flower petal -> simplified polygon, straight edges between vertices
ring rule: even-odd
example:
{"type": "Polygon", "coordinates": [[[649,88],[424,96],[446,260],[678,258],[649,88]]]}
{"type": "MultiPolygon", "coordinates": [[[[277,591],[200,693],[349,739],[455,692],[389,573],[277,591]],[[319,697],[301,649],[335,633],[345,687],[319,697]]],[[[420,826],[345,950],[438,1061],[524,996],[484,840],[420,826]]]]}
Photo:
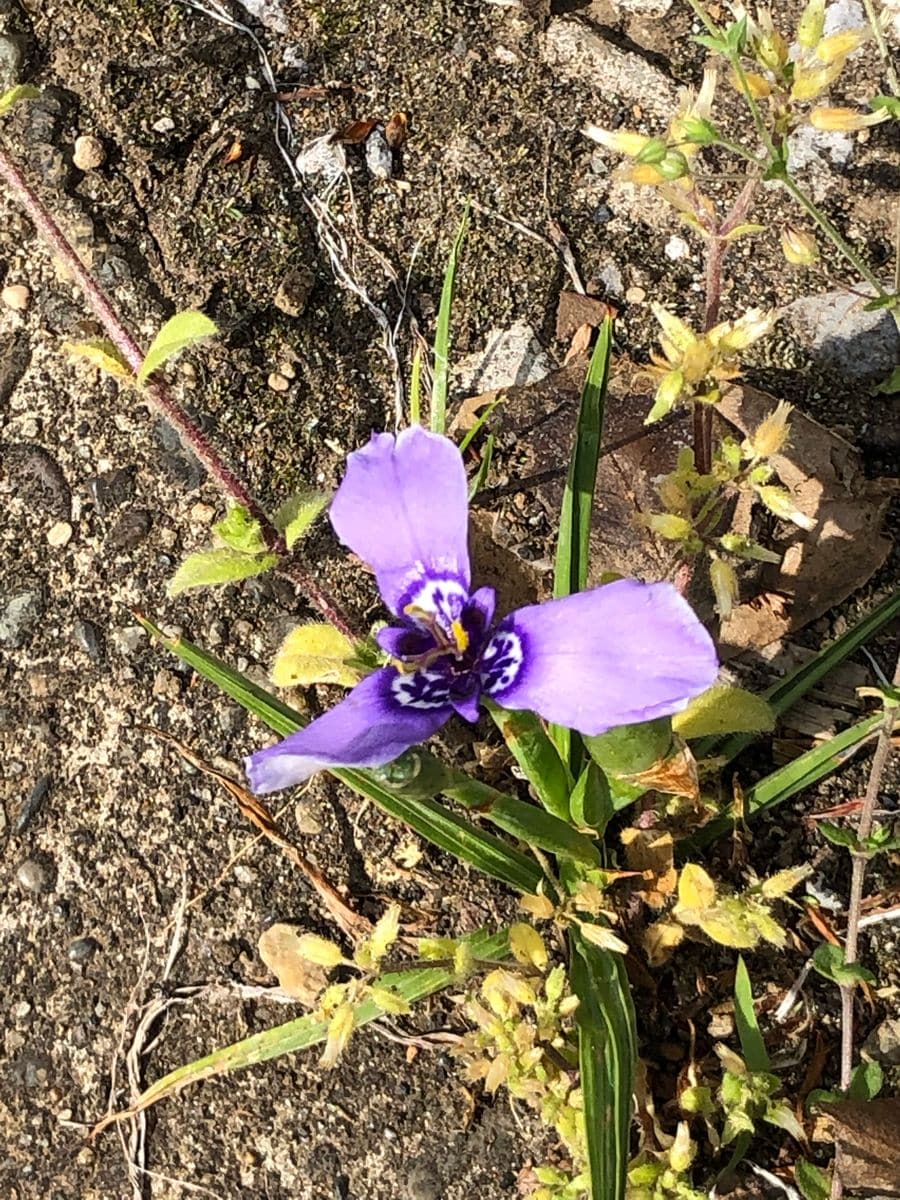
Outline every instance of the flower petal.
{"type": "Polygon", "coordinates": [[[306,727],[273,746],[249,756],[245,762],[251,789],[261,795],[302,783],[318,770],[331,767],[376,767],[392,761],[410,747],[430,738],[446,721],[454,711],[447,698],[444,677],[437,678],[428,671],[403,676],[393,668],[385,668],[366,677],[344,700],[306,727]]]}
{"type": "Polygon", "coordinates": [[[400,614],[425,578],[454,580],[467,592],[470,577],[467,538],[468,514],[466,473],[459,450],[451,440],[413,425],[396,436],[376,433],[366,447],[349,455],[346,473],[331,505],[330,517],[338,538],[373,569],[384,601],[395,614],[400,614]]]}
{"type": "Polygon", "coordinates": [[[619,580],[593,590],[518,610],[502,622],[483,659],[483,689],[505,707],[530,710],[555,723],[592,736],[613,728],[678,712],[715,681],[718,665],[712,640],[686,601],[670,584],[619,580]]]}

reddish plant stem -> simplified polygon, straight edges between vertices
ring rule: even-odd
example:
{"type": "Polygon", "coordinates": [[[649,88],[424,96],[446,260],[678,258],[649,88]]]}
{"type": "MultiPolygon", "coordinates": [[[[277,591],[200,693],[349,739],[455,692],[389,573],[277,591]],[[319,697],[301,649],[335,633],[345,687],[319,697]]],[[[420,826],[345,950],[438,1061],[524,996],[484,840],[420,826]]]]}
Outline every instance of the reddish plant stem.
{"type": "MultiPolygon", "coordinates": [[[[891,753],[891,743],[894,726],[897,719],[897,708],[889,703],[885,705],[884,717],[878,736],[856,834],[859,841],[863,842],[871,833],[883,775],[891,753]]],[[[858,943],[865,874],[870,855],[864,851],[853,851],[851,883],[844,951],[844,963],[849,965],[858,962],[858,943]]],[[[855,985],[841,985],[842,1024],[840,1088],[845,1091],[850,1087],[853,1071],[854,1011],[855,985]]],[[[837,1146],[831,1196],[833,1200],[840,1200],[843,1193],[843,1185],[840,1178],[840,1145],[837,1146]]],[[[900,687],[900,656],[891,682],[894,688],[900,687]]]]}
{"type": "MultiPolygon", "coordinates": [[[[144,362],[144,352],[51,214],[45,207],[16,164],[0,145],[0,177],[29,217],[43,241],[61,261],[75,280],[110,340],[136,375],[144,362]]],[[[143,386],[141,395],[177,432],[185,445],[196,457],[223,493],[235,503],[244,507],[259,522],[266,542],[271,551],[282,556],[286,554],[286,546],[282,537],[258,502],[214,448],[202,430],[181,407],[164,381],[152,381],[143,386]]],[[[334,625],[349,637],[354,636],[350,624],[301,564],[286,561],[280,567],[280,573],[295,583],[311,602],[334,625]]]]}

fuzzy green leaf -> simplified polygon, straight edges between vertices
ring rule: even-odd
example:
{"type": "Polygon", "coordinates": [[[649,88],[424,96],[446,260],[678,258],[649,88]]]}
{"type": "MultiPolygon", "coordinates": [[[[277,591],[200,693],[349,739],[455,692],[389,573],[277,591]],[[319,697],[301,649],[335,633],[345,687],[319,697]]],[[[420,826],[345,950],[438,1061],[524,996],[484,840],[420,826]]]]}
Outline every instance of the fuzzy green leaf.
{"type": "Polygon", "coordinates": [[[133,375],[131,368],[118,349],[108,338],[95,338],[82,342],[65,342],[63,348],[66,352],[84,359],[105,373],[117,378],[131,379],[133,375]]]}
{"type": "Polygon", "coordinates": [[[672,717],[672,729],[688,740],[714,735],[748,732],[758,733],[773,730],[775,722],[774,714],[770,706],[763,698],[741,688],[724,685],[716,685],[693,699],[685,710],[672,717]]]}
{"type": "Polygon", "coordinates": [[[143,383],[172,357],[182,350],[216,334],[219,329],[203,312],[188,310],[177,314],[164,324],[154,339],[138,373],[138,383],[143,383]]]}
{"type": "Polygon", "coordinates": [[[331,498],[330,494],[324,491],[302,490],[290,497],[277,511],[273,519],[274,526],[283,534],[288,550],[305,534],[316,518],[328,504],[331,498]]]}
{"type": "Polygon", "coordinates": [[[260,522],[252,516],[244,506],[237,504],[231,505],[225,518],[213,526],[213,531],[226,546],[239,553],[247,555],[263,554],[267,549],[260,522]]]}
{"type": "Polygon", "coordinates": [[[876,1098],[879,1094],[884,1084],[884,1072],[882,1066],[876,1061],[862,1062],[854,1069],[851,1079],[848,1095],[849,1100],[867,1102],[876,1098]]]}
{"type": "Polygon", "coordinates": [[[831,1193],[831,1187],[829,1179],[821,1169],[807,1160],[800,1158],[794,1166],[795,1181],[800,1192],[805,1200],[829,1200],[831,1193]]]}
{"type": "Polygon", "coordinates": [[[858,837],[853,830],[845,828],[829,821],[819,821],[816,828],[826,840],[833,844],[845,847],[855,851],[859,846],[858,837]]]}
{"type": "Polygon", "coordinates": [[[21,101],[38,98],[41,94],[40,89],[32,85],[24,84],[12,87],[0,96],[0,115],[4,114],[21,101]]]}
{"type": "Polygon", "coordinates": [[[189,589],[206,586],[219,586],[258,575],[274,567],[278,561],[277,556],[269,554],[252,556],[226,548],[200,552],[190,555],[178,568],[167,589],[168,596],[173,597],[189,589]]]}

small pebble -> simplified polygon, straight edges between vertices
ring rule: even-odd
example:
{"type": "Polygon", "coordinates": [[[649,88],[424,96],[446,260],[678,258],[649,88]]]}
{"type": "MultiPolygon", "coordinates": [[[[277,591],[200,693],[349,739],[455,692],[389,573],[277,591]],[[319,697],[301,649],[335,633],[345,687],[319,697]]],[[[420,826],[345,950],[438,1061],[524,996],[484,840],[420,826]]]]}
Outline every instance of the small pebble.
{"type": "Polygon", "coordinates": [[[646,292],[642,287],[636,286],[630,286],[625,293],[625,300],[630,304],[640,304],[644,302],[646,298],[646,292]]]}
{"type": "Polygon", "coordinates": [[[86,963],[100,948],[99,944],[93,937],[82,937],[72,941],[69,946],[68,951],[68,956],[71,962],[78,964],[86,963]]]}
{"type": "Polygon", "coordinates": [[[31,291],[26,285],[18,284],[6,285],[0,293],[0,298],[5,306],[14,311],[23,312],[28,309],[31,299],[31,291]]]}
{"type": "Polygon", "coordinates": [[[190,512],[191,520],[196,523],[205,524],[210,524],[215,516],[215,511],[214,507],[205,503],[199,502],[192,506],[190,512]]]}
{"type": "Polygon", "coordinates": [[[315,282],[315,277],[311,269],[307,267],[298,267],[288,272],[283,278],[274,297],[274,306],[287,315],[292,317],[296,317],[302,314],[306,307],[315,282]]]}
{"type": "Polygon", "coordinates": [[[270,389],[276,392],[282,393],[288,390],[290,385],[289,381],[285,376],[278,372],[272,372],[268,377],[268,385],[270,389]]]}
{"type": "Polygon", "coordinates": [[[59,521],[52,526],[47,533],[47,541],[50,546],[55,547],[64,547],[70,540],[74,531],[70,523],[63,521],[59,521]]]}
{"type": "Polygon", "coordinates": [[[286,360],[284,360],[279,363],[278,369],[279,373],[289,380],[294,380],[296,377],[296,372],[292,363],[286,360]]]}
{"type": "Polygon", "coordinates": [[[22,890],[36,894],[45,893],[50,890],[50,879],[48,871],[41,863],[34,859],[27,859],[19,867],[16,873],[17,882],[22,890]]]}
{"type": "Polygon", "coordinates": [[[103,143],[96,137],[92,135],[81,135],[76,138],[74,145],[73,160],[75,166],[82,171],[95,170],[103,164],[106,158],[106,153],[103,143]]]}
{"type": "Polygon", "coordinates": [[[5,34],[0,36],[0,92],[4,92],[12,88],[20,81],[24,57],[23,48],[23,38],[5,34]]]}
{"type": "Polygon", "coordinates": [[[129,626],[115,632],[114,639],[121,653],[125,655],[130,655],[135,653],[145,641],[147,637],[146,631],[140,626],[129,626]]]}
{"type": "Polygon", "coordinates": [[[15,1021],[24,1021],[32,1011],[32,1006],[30,1002],[26,1000],[22,1000],[15,1005],[12,1010],[12,1015],[15,1021]]]}
{"type": "Polygon", "coordinates": [[[107,539],[107,547],[114,552],[132,551],[149,532],[152,524],[152,518],[149,511],[139,508],[132,508],[125,511],[116,522],[107,539]]]}
{"type": "Polygon", "coordinates": [[[73,627],[73,637],[79,648],[94,662],[99,662],[103,655],[103,646],[101,633],[96,625],[88,621],[76,621],[73,627]]]}
{"type": "Polygon", "coordinates": [[[155,132],[162,133],[171,133],[175,128],[175,123],[173,119],[169,117],[160,117],[151,127],[155,132]]]}

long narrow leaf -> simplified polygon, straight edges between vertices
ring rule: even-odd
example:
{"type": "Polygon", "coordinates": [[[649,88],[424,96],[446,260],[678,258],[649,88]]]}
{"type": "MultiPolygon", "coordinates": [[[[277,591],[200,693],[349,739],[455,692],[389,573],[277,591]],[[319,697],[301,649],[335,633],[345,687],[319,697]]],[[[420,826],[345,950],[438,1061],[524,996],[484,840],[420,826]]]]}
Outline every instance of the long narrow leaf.
{"type": "MultiPolygon", "coordinates": [[[[587,581],[589,562],[589,544],[594,494],[603,429],[612,337],[612,320],[607,318],[600,329],[582,392],[575,434],[575,440],[562,505],[556,555],[553,593],[555,597],[564,597],[584,589],[587,581]]],[[[578,773],[577,741],[570,730],[553,726],[552,734],[563,758],[574,774],[578,773]]]]}
{"type": "Polygon", "coordinates": [[[563,821],[569,821],[569,794],[573,785],[572,775],[562,760],[555,744],[546,732],[539,718],[533,713],[511,711],[489,703],[488,710],[510,750],[544,807],[563,821]]]}
{"type": "MultiPolygon", "coordinates": [[[[900,613],[900,589],[888,597],[869,614],[830,645],[819,650],[813,658],[798,667],[762,694],[778,717],[786,712],[832,670],[869,640],[885,625],[900,613]]],[[[714,735],[693,744],[692,749],[698,759],[714,754],[729,763],[754,740],[754,734],[739,734],[725,739],[714,735]]]]}
{"type": "Polygon", "coordinates": [[[771,1064],[754,1010],[751,981],[743,957],[739,956],[734,985],[735,1019],[744,1059],[751,1072],[771,1072],[771,1064]]]}
{"type": "Polygon", "coordinates": [[[433,432],[444,434],[446,429],[446,411],[449,379],[450,325],[456,275],[462,247],[468,228],[470,207],[467,203],[449,258],[444,277],[435,333],[433,378],[430,417],[430,427],[433,432]]]}
{"type": "MultiPolygon", "coordinates": [[[[745,816],[750,817],[787,800],[799,792],[811,787],[843,765],[862,744],[877,731],[884,717],[879,712],[857,723],[826,741],[819,744],[761,780],[744,794],[745,816]]],[[[681,846],[684,851],[705,846],[731,831],[733,824],[730,818],[722,817],[707,824],[681,846]]]]}
{"type": "MultiPolygon", "coordinates": [[[[476,826],[417,791],[405,796],[401,784],[394,788],[370,772],[358,770],[333,770],[334,775],[360,794],[372,800],[392,817],[404,822],[429,841],[487,874],[522,892],[534,892],[543,876],[536,863],[507,842],[476,826]]],[[[144,627],[182,660],[282,736],[295,732],[306,723],[302,715],[221,661],[185,639],[166,639],[158,628],[144,618],[140,618],[144,627]]],[[[432,761],[435,766],[435,793],[442,790],[448,771],[432,756],[420,753],[426,771],[432,761]]]]}
{"type": "Polygon", "coordinates": [[[622,956],[598,948],[575,936],[570,971],[571,986],[579,999],[577,1018],[579,1037],[579,1061],[591,1186],[591,1200],[624,1200],[630,1151],[632,1099],[636,1058],[635,1015],[622,956]]]}
{"type": "Polygon", "coordinates": [[[422,350],[418,346],[413,356],[409,392],[410,414],[410,425],[421,424],[422,350]]]}
{"type": "MultiPolygon", "coordinates": [[[[121,1117],[138,1112],[196,1082],[250,1066],[323,1043],[327,1035],[328,1023],[306,1015],[242,1040],[174,1070],[148,1087],[129,1110],[116,1116],[121,1117]]],[[[378,982],[412,1004],[451,985],[455,978],[452,971],[439,967],[421,967],[382,976],[378,982]]],[[[469,944],[474,959],[501,961],[509,956],[508,936],[506,931],[495,933],[480,931],[461,939],[469,944]]],[[[383,1016],[383,1011],[373,1000],[366,1000],[355,1008],[355,1027],[361,1027],[383,1016]]]]}

